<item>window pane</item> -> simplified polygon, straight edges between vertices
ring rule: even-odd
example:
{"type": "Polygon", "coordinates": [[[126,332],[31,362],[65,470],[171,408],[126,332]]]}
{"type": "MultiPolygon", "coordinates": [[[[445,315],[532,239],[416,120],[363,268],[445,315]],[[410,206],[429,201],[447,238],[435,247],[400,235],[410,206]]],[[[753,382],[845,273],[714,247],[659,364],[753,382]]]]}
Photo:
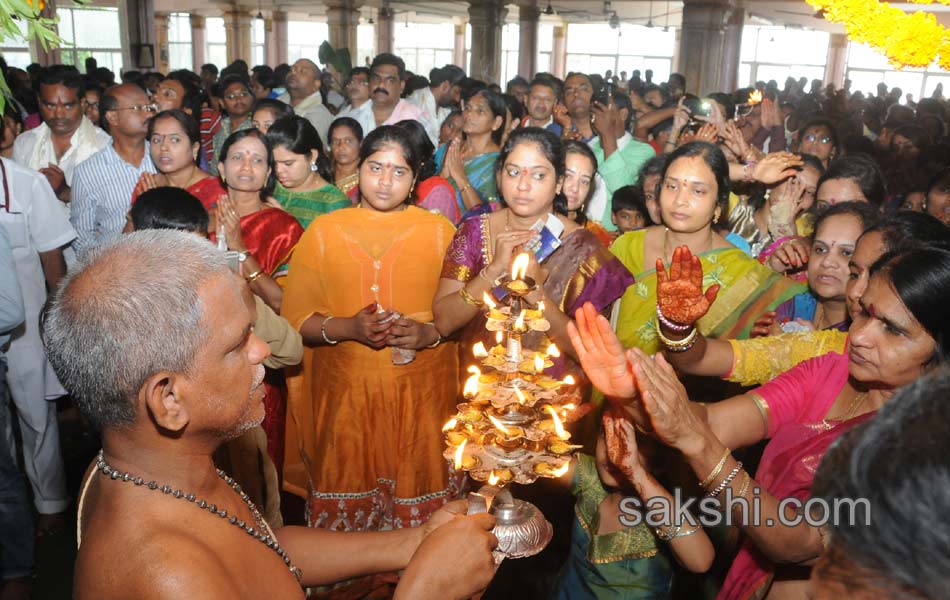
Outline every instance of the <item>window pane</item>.
{"type": "Polygon", "coordinates": [[[57,16],[59,17],[58,32],[65,44],[63,45],[70,45],[74,42],[73,29],[73,10],[69,8],[57,8],[57,16]]]}
{"type": "Polygon", "coordinates": [[[753,84],[751,72],[752,65],[748,62],[744,62],[740,64],[738,79],[738,85],[741,87],[751,86],[753,84]]]}
{"type": "Polygon", "coordinates": [[[172,13],[169,17],[169,42],[187,42],[192,42],[190,20],[189,15],[185,13],[172,13]]]}
{"type": "MultiPolygon", "coordinates": [[[[644,26],[622,23],[620,30],[622,34],[619,38],[620,54],[632,54],[644,56],[665,56],[672,57],[674,52],[675,38],[675,32],[672,28],[664,32],[661,27],[648,28],[644,26]]],[[[611,30],[615,35],[617,30],[611,30]]]]}
{"type": "Polygon", "coordinates": [[[603,54],[616,54],[618,49],[618,39],[617,30],[612,29],[606,24],[591,24],[569,23],[567,34],[567,53],[603,54]]]}
{"type": "Polygon", "coordinates": [[[540,23],[538,30],[538,48],[539,52],[551,52],[553,48],[553,34],[554,26],[546,23],[540,23]]]}
{"type": "Polygon", "coordinates": [[[329,39],[328,23],[315,21],[288,21],[288,58],[291,63],[301,58],[306,58],[318,63],[319,47],[324,41],[329,39]]]}
{"type": "Polygon", "coordinates": [[[224,66],[228,64],[227,57],[227,49],[226,45],[220,44],[208,44],[207,48],[206,59],[207,61],[220,67],[224,66]]]}
{"type": "Polygon", "coordinates": [[[654,72],[654,76],[653,80],[659,82],[668,80],[671,72],[672,59],[654,58],[646,58],[644,61],[644,71],[651,68],[654,72]]]}
{"type": "Polygon", "coordinates": [[[445,23],[414,23],[410,22],[407,26],[401,23],[395,26],[394,44],[395,54],[399,55],[402,48],[436,48],[452,50],[454,46],[454,26],[451,22],[445,23]]]}
{"type": "Polygon", "coordinates": [[[943,91],[944,97],[950,94],[950,74],[944,76],[936,75],[928,75],[926,79],[924,93],[924,97],[932,97],[937,85],[943,83],[943,91]]]}
{"type": "Polygon", "coordinates": [[[885,56],[873,50],[867,45],[853,43],[849,43],[848,56],[847,62],[849,68],[877,69],[884,70],[889,70],[891,67],[885,56]]]}
{"type": "Polygon", "coordinates": [[[357,56],[352,59],[353,66],[358,66],[366,64],[367,59],[371,61],[376,53],[376,25],[362,24],[357,27],[357,48],[358,46],[357,56]]]}
{"type": "Polygon", "coordinates": [[[4,49],[2,51],[4,57],[9,67],[13,67],[25,69],[32,62],[30,52],[28,51],[16,50],[12,51],[4,49]]]}
{"type": "Polygon", "coordinates": [[[890,88],[899,87],[902,92],[899,102],[906,105],[906,94],[911,93],[915,99],[920,99],[923,86],[923,73],[917,73],[905,71],[889,71],[884,74],[884,81],[890,88]]]}
{"type": "Polygon", "coordinates": [[[744,62],[752,62],[755,60],[757,39],[761,28],[749,26],[744,26],[742,32],[740,56],[740,60],[744,62]]]}
{"type": "Polygon", "coordinates": [[[206,34],[206,40],[209,46],[213,44],[226,44],[226,33],[224,19],[220,17],[208,17],[205,22],[206,34]]]}
{"type": "Polygon", "coordinates": [[[102,48],[121,48],[118,17],[118,10],[113,8],[72,8],[74,23],[75,44],[79,47],[102,48]]]}
{"type": "MultiPolygon", "coordinates": [[[[537,72],[550,72],[551,66],[551,52],[539,52],[537,59],[537,72]]],[[[950,86],[945,86],[949,88],[950,90],[950,86]]]]}
{"type": "Polygon", "coordinates": [[[824,32],[789,29],[770,29],[761,31],[759,36],[756,51],[756,59],[761,62],[765,62],[777,64],[799,64],[824,65],[827,61],[829,34],[824,32]]]}
{"type": "Polygon", "coordinates": [[[191,70],[193,68],[192,61],[192,48],[191,44],[169,43],[169,66],[170,70],[185,69],[191,70]]]}

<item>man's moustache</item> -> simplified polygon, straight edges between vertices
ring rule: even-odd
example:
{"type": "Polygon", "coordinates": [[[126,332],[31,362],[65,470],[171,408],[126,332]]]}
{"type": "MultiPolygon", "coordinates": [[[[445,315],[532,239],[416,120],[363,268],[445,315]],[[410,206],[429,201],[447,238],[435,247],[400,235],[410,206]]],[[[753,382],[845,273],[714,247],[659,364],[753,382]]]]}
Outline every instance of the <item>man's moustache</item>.
{"type": "Polygon", "coordinates": [[[386,95],[389,95],[388,91],[384,89],[380,88],[376,88],[373,92],[373,94],[380,93],[382,93],[386,95]]]}

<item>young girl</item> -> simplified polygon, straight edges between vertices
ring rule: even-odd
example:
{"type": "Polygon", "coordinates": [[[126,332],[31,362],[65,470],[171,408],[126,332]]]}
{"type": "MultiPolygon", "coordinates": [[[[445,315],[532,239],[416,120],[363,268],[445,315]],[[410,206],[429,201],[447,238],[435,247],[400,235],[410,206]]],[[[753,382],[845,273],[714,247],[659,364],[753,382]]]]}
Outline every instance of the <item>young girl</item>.
{"type": "Polygon", "coordinates": [[[774,335],[789,331],[836,329],[843,331],[847,330],[846,286],[849,276],[849,263],[857,240],[865,229],[875,224],[880,217],[879,210],[869,203],[852,201],[833,205],[821,213],[816,221],[806,270],[809,289],[778,306],[774,312],[763,313],[753,330],[753,335],[774,335]]]}
{"type": "Polygon", "coordinates": [[[653,506],[647,499],[664,497],[672,507],[674,497],[648,472],[652,445],[644,446],[646,438],[638,438],[630,420],[616,408],[603,415],[603,428],[597,442],[595,457],[580,453],[573,464],[572,491],[576,498],[575,515],[569,558],[562,568],[554,597],[560,600],[597,599],[637,600],[670,596],[673,580],[673,566],[671,556],[687,570],[698,573],[705,572],[712,564],[714,552],[711,542],[700,525],[695,527],[686,522],[669,526],[670,518],[663,519],[667,524],[654,528],[646,522],[645,512],[653,506]],[[626,496],[640,501],[635,515],[626,504],[622,512],[621,503],[626,496]],[[626,525],[638,515],[642,522],[631,527],[626,525]]]}

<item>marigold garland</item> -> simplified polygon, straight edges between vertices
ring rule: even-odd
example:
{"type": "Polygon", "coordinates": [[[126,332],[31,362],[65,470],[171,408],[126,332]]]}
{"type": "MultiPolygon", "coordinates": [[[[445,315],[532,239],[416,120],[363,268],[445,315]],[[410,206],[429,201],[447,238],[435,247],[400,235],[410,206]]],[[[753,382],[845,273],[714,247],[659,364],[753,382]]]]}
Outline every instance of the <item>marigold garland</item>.
{"type": "MultiPolygon", "coordinates": [[[[936,60],[942,69],[950,70],[950,33],[937,22],[933,14],[919,11],[909,14],[884,2],[876,0],[805,0],[813,7],[822,12],[828,21],[844,24],[848,38],[856,42],[866,44],[883,53],[896,68],[912,67],[926,68],[936,60]]],[[[935,1],[950,6],[950,0],[910,0],[919,4],[930,4],[935,1]]]]}

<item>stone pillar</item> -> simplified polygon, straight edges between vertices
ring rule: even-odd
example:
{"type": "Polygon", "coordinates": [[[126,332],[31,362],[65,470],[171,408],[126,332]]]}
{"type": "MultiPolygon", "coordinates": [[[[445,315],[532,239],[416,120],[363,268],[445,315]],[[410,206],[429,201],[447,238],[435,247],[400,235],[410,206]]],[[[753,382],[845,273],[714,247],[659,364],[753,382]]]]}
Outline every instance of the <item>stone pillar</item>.
{"type": "MultiPolygon", "coordinates": [[[[395,24],[395,19],[394,14],[391,9],[388,11],[379,10],[376,22],[376,53],[392,53],[394,48],[395,24]]],[[[358,66],[362,65],[362,57],[358,57],[359,60],[354,59],[354,66],[358,66]]]]}
{"type": "Polygon", "coordinates": [[[741,39],[741,18],[737,25],[731,20],[737,7],[725,1],[686,0],[683,10],[679,70],[686,78],[687,91],[699,95],[717,91],[735,89],[739,63],[739,46],[741,39]]]}
{"type": "Polygon", "coordinates": [[[507,13],[503,0],[485,0],[477,3],[471,0],[469,7],[469,14],[472,31],[472,42],[471,77],[491,83],[500,83],[502,52],[502,31],[507,13]]]}
{"type": "Polygon", "coordinates": [[[158,71],[166,73],[170,70],[169,61],[169,13],[155,13],[154,21],[155,19],[156,59],[156,66],[158,71]]]}
{"type": "Polygon", "coordinates": [[[842,88],[846,77],[847,65],[848,40],[846,34],[831,34],[829,42],[828,57],[826,63],[824,82],[825,85],[832,84],[838,89],[842,88]]]}
{"type": "Polygon", "coordinates": [[[252,16],[244,11],[236,9],[225,11],[223,15],[226,33],[227,53],[227,59],[229,64],[238,59],[244,59],[249,65],[253,64],[251,53],[251,28],[252,16]]]}
{"type": "Polygon", "coordinates": [[[192,46],[193,64],[193,72],[199,73],[201,66],[207,62],[206,57],[206,26],[205,17],[200,15],[191,14],[190,19],[192,46]]]}
{"type": "Polygon", "coordinates": [[[530,80],[535,74],[537,70],[538,35],[540,11],[534,6],[519,6],[519,51],[518,74],[530,80]]]}
{"type": "Polygon", "coordinates": [[[467,72],[466,55],[466,23],[454,24],[454,38],[453,63],[467,72]]]}
{"type": "Polygon", "coordinates": [[[273,11],[272,16],[273,28],[272,35],[274,42],[273,44],[276,52],[273,63],[268,63],[275,67],[280,64],[288,62],[288,22],[287,13],[283,11],[273,11]]]}
{"type": "MultiPolygon", "coordinates": [[[[334,49],[348,48],[352,57],[358,56],[357,37],[357,30],[360,14],[353,0],[336,0],[332,2],[326,2],[326,12],[329,28],[329,42],[334,49]]],[[[317,62],[318,57],[308,57],[317,62]]]]}
{"type": "Polygon", "coordinates": [[[551,67],[551,73],[557,77],[563,79],[566,75],[567,34],[568,27],[566,23],[553,28],[553,37],[551,67]]]}

